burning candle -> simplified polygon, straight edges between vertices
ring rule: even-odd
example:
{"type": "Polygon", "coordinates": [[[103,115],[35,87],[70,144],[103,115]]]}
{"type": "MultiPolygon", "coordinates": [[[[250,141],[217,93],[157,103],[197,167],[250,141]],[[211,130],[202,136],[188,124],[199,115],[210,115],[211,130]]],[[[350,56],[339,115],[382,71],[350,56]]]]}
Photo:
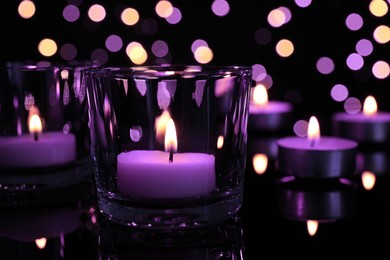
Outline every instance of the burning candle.
{"type": "Polygon", "coordinates": [[[269,101],[267,91],[263,84],[257,84],[253,89],[252,94],[252,98],[249,109],[248,128],[254,131],[271,132],[280,131],[288,127],[291,121],[292,113],[292,106],[290,103],[279,101],[269,101]]]}
{"type": "Polygon", "coordinates": [[[350,175],[354,173],[356,166],[357,141],[339,137],[332,137],[320,136],[320,130],[318,121],[316,117],[312,116],[309,121],[307,138],[299,137],[286,137],[278,139],[278,166],[281,173],[287,175],[291,175],[299,177],[316,178],[330,178],[350,175]]]}
{"type": "Polygon", "coordinates": [[[332,118],[333,122],[333,131],[334,135],[353,139],[361,143],[370,144],[388,143],[390,139],[390,113],[378,111],[376,101],[373,96],[367,96],[363,105],[363,112],[356,114],[349,114],[345,112],[339,112],[334,114],[332,118]]]}
{"type": "Polygon", "coordinates": [[[42,132],[42,125],[41,120],[38,114],[32,113],[29,119],[29,130],[31,134],[27,135],[7,137],[0,138],[0,166],[8,168],[23,168],[46,167],[66,164],[75,160],[76,158],[76,140],[74,135],[70,133],[66,134],[61,132],[42,132]]]}
{"type": "Polygon", "coordinates": [[[215,159],[213,155],[202,153],[177,153],[177,139],[175,127],[173,120],[169,119],[166,129],[165,140],[165,151],[151,150],[136,150],[120,153],[117,158],[117,186],[119,191],[125,194],[146,198],[163,199],[170,199],[181,198],[204,195],[214,190],[216,186],[215,165],[215,159]]]}

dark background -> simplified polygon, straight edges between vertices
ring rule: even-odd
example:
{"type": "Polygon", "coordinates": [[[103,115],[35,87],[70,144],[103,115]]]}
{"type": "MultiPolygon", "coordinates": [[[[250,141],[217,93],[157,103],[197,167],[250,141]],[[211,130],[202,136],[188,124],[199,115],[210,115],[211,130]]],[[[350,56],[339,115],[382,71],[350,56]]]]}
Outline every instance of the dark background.
{"type": "MultiPolygon", "coordinates": [[[[134,40],[142,43],[150,57],[145,64],[153,64],[157,62],[151,51],[151,45],[157,40],[163,40],[168,43],[170,52],[167,61],[174,63],[196,63],[191,50],[191,43],[197,39],[205,39],[215,55],[210,64],[239,64],[251,66],[261,63],[272,78],[273,84],[269,92],[270,99],[286,100],[294,103],[294,120],[308,120],[311,115],[317,115],[325,134],[330,124],[330,116],[334,112],[343,110],[343,103],[334,101],[329,94],[332,86],[338,83],[346,85],[350,96],[363,100],[369,93],[375,96],[380,110],[390,110],[389,93],[389,79],[376,79],[371,73],[371,65],[378,60],[389,61],[389,44],[380,45],[373,40],[372,31],[380,24],[389,24],[389,14],[383,17],[374,17],[368,10],[369,1],[314,1],[307,8],[300,8],[292,1],[229,1],[230,11],[226,17],[216,17],[211,10],[212,1],[172,0],[173,5],[181,10],[183,20],[175,25],[169,24],[154,12],[155,1],[58,1],[35,1],[37,10],[34,17],[26,20],[20,17],[17,12],[18,1],[2,1],[0,11],[0,61],[5,62],[13,60],[51,60],[55,62],[65,62],[58,51],[53,57],[43,57],[37,50],[38,42],[44,38],[54,39],[59,47],[67,43],[75,45],[78,51],[76,60],[90,60],[95,49],[105,49],[104,41],[111,33],[121,36],[125,46],[134,40]],[[373,54],[365,58],[365,66],[360,71],[351,71],[346,65],[346,57],[355,50],[355,43],[362,38],[370,39],[374,46],[373,54]],[[279,28],[272,28],[267,21],[267,15],[273,9],[283,5],[288,7],[293,15],[290,22],[279,28]],[[123,6],[135,7],[140,13],[141,21],[133,27],[124,26],[118,19],[118,14],[123,6]],[[86,13],[92,3],[99,3],[106,7],[107,15],[105,20],[97,25],[89,20],[86,13]],[[275,44],[284,37],[294,43],[295,51],[289,58],[281,58],[275,51],[275,44]],[[317,60],[324,56],[332,58],[335,63],[335,70],[328,76],[318,72],[315,65],[317,60]],[[362,15],[364,22],[363,28],[353,32],[346,29],[345,20],[352,11],[362,15]],[[62,10],[69,2],[78,5],[81,17],[71,24],[63,19],[62,10]],[[257,30],[266,28],[271,36],[269,43],[262,45],[256,42],[255,35],[257,30]],[[152,21],[158,29],[142,31],[142,24],[144,20],[152,21]],[[295,98],[291,98],[291,93],[295,93],[295,98]]],[[[389,175],[380,176],[374,190],[368,192],[362,188],[358,176],[352,177],[357,197],[351,214],[344,218],[320,225],[316,235],[311,238],[307,233],[305,222],[286,219],[280,210],[278,203],[276,178],[271,168],[263,175],[255,175],[248,155],[244,203],[239,215],[242,221],[245,249],[245,259],[265,259],[282,257],[303,258],[323,257],[334,258],[341,256],[346,258],[365,257],[369,259],[389,259],[388,247],[390,239],[389,214],[389,175]]],[[[38,250],[33,242],[22,242],[11,239],[3,234],[0,238],[0,259],[61,259],[59,250],[64,250],[65,259],[99,259],[98,226],[93,225],[90,209],[95,207],[94,201],[89,201],[81,207],[82,223],[79,229],[64,235],[65,247],[61,247],[60,237],[50,238],[44,251],[38,250]]],[[[118,53],[107,52],[109,58],[102,65],[133,65],[126,55],[124,46],[118,53]]],[[[137,248],[125,247],[117,250],[137,252],[137,248]]],[[[17,228],[17,219],[10,224],[17,228]]],[[[3,220],[3,229],[9,219],[3,220]]],[[[118,259],[134,259],[127,256],[118,259]]]]}
{"type": "Polygon", "coordinates": [[[56,41],[59,50],[65,44],[73,44],[77,49],[76,60],[91,60],[93,52],[98,49],[106,51],[106,58],[93,61],[106,65],[133,65],[125,52],[126,45],[133,41],[141,43],[148,53],[148,59],[144,65],[163,62],[153,55],[150,48],[155,41],[162,40],[169,44],[169,53],[163,61],[173,63],[197,63],[191,51],[191,44],[198,39],[206,40],[214,55],[210,64],[240,64],[250,66],[257,64],[263,65],[272,79],[272,85],[269,91],[269,98],[289,101],[295,105],[295,119],[308,120],[311,115],[316,115],[323,129],[323,133],[327,133],[331,113],[343,110],[343,102],[335,102],[330,95],[330,89],[336,84],[343,84],[349,89],[349,97],[356,97],[362,102],[367,95],[371,94],[376,98],[380,110],[390,110],[386,88],[389,83],[388,78],[378,79],[371,74],[371,66],[378,60],[389,62],[389,44],[378,44],[373,38],[373,29],[382,24],[388,24],[389,14],[377,18],[368,11],[369,1],[313,1],[307,8],[301,8],[293,1],[229,1],[230,11],[226,16],[220,17],[215,15],[210,8],[213,1],[171,1],[172,5],[181,10],[182,18],[178,24],[170,24],[155,13],[156,1],[94,1],[70,0],[68,1],[35,1],[36,14],[31,19],[22,19],[17,12],[18,1],[5,1],[2,5],[0,11],[1,39],[0,44],[0,61],[19,60],[37,60],[46,59],[58,62],[67,62],[60,56],[60,51],[51,57],[43,57],[37,50],[38,42],[44,38],[50,38],[56,41]],[[375,47],[372,54],[364,58],[365,64],[363,68],[357,71],[350,70],[346,64],[346,57],[355,51],[355,45],[362,37],[370,40],[375,47]],[[291,20],[280,27],[274,28],[268,24],[267,17],[270,11],[281,6],[288,8],[291,13],[291,20]],[[125,6],[137,9],[141,20],[133,26],[125,26],[118,17],[125,6]],[[94,3],[98,3],[106,7],[106,18],[100,23],[91,22],[87,14],[88,8],[94,3]],[[294,53],[286,58],[280,57],[275,50],[275,45],[282,39],[288,39],[294,43],[294,53]],[[328,75],[320,74],[316,68],[317,59],[325,56],[331,58],[335,65],[334,71],[328,75]],[[120,51],[113,53],[108,51],[105,46],[105,40],[111,33],[122,37],[123,46],[120,51]],[[363,27],[356,31],[350,31],[345,24],[345,20],[350,13],[359,13],[363,19],[363,27]],[[74,22],[67,22],[62,15],[62,11],[69,3],[79,7],[80,17],[74,22]],[[268,30],[270,39],[264,43],[258,43],[255,37],[257,30],[268,30]]]}

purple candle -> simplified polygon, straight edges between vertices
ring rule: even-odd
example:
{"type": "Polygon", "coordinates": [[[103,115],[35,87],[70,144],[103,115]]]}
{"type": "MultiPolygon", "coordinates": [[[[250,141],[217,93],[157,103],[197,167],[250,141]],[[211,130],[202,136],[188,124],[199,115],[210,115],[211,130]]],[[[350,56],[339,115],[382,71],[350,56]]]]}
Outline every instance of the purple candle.
{"type": "Polygon", "coordinates": [[[356,167],[356,156],[358,143],[356,141],[338,137],[328,137],[324,136],[320,137],[319,125],[317,120],[314,116],[310,118],[308,129],[308,138],[298,137],[286,137],[278,139],[278,170],[284,175],[291,175],[299,177],[314,178],[332,178],[352,175],[356,167]]]}
{"type": "Polygon", "coordinates": [[[333,124],[333,134],[340,137],[347,137],[355,140],[361,143],[379,144],[388,143],[390,140],[390,113],[377,111],[377,105],[375,100],[372,96],[368,96],[365,100],[363,107],[363,112],[356,114],[349,114],[345,112],[339,112],[334,114],[332,118],[333,124]]]}
{"type": "Polygon", "coordinates": [[[279,101],[269,101],[267,91],[264,85],[260,84],[253,88],[252,96],[252,100],[250,104],[249,113],[248,126],[249,130],[267,132],[278,131],[286,129],[291,121],[292,113],[292,106],[290,103],[279,101]]]}

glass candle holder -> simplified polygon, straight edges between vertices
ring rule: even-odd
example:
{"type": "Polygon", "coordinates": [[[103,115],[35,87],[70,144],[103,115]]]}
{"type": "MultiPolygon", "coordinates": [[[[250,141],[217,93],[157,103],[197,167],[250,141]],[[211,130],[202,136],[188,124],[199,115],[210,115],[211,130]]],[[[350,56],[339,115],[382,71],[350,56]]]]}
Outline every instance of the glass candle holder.
{"type": "Polygon", "coordinates": [[[77,185],[93,176],[92,166],[89,148],[90,148],[86,94],[86,90],[82,80],[84,66],[74,65],[54,65],[47,62],[8,62],[1,65],[0,72],[0,191],[9,192],[13,191],[18,192],[41,191],[62,188],[77,185]]]}
{"type": "Polygon", "coordinates": [[[91,137],[91,151],[94,162],[95,176],[99,208],[104,215],[116,222],[132,226],[161,229],[199,226],[224,220],[238,211],[242,202],[246,152],[247,128],[251,74],[251,67],[236,66],[155,65],[152,66],[93,68],[86,71],[91,137]]]}

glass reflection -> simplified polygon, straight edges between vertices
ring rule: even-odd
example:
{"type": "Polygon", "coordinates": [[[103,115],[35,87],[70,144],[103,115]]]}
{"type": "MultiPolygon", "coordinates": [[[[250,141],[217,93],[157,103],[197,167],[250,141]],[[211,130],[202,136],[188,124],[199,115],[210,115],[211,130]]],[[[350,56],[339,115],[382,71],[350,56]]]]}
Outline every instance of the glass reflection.
{"type": "Polygon", "coordinates": [[[175,230],[170,229],[162,230],[154,230],[138,229],[117,224],[105,218],[101,220],[99,235],[99,259],[197,259],[207,260],[220,259],[243,259],[244,249],[241,219],[236,214],[233,217],[221,223],[204,227],[175,230]]]}
{"type": "Polygon", "coordinates": [[[326,180],[309,180],[289,177],[278,180],[277,184],[278,208],[283,217],[295,221],[301,221],[306,222],[309,235],[314,237],[321,223],[330,223],[349,218],[355,213],[356,207],[356,184],[348,179],[326,180]]]}

